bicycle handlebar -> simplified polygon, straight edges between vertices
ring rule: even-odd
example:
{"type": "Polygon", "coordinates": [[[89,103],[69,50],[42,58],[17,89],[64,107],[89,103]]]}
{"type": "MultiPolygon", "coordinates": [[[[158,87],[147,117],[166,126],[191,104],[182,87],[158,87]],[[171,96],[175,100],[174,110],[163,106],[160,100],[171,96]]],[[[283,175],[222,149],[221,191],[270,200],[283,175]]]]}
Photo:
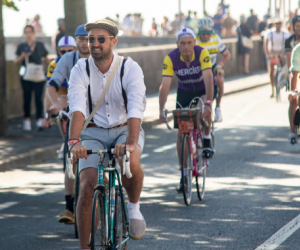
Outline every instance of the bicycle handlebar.
{"type": "MultiPolygon", "coordinates": [[[[130,153],[129,151],[125,151],[124,154],[122,164],[123,162],[123,175],[127,175],[126,176],[128,179],[132,178],[132,174],[130,170],[130,153]]],[[[73,172],[73,165],[71,160],[73,157],[72,152],[69,159],[68,157],[68,161],[67,168],[68,177],[73,180],[75,179],[75,176],[73,172]]],[[[114,153],[114,149],[105,149],[101,150],[87,150],[87,153],[88,155],[93,154],[97,154],[99,155],[105,153],[109,153],[113,154],[114,153]]],[[[118,165],[118,161],[116,161],[117,166],[118,165]]]]}
{"type": "Polygon", "coordinates": [[[62,110],[61,109],[56,117],[56,119],[60,119],[64,116],[66,116],[69,120],[68,113],[66,111],[62,110]]]}

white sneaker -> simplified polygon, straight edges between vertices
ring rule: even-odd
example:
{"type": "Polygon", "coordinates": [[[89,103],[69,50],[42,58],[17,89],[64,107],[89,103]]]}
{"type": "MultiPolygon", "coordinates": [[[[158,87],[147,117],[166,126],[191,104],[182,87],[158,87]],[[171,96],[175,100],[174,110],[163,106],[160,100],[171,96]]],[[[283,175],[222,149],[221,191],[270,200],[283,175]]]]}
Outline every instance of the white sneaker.
{"type": "Polygon", "coordinates": [[[221,112],[220,107],[216,107],[215,112],[215,122],[221,122],[222,120],[222,116],[221,112]]]}
{"type": "Polygon", "coordinates": [[[43,128],[43,119],[39,118],[41,119],[38,119],[37,123],[36,121],[36,127],[40,130],[44,129],[43,128]]]}
{"type": "Polygon", "coordinates": [[[31,131],[31,121],[29,120],[24,120],[23,123],[23,130],[26,131],[31,131]]]}

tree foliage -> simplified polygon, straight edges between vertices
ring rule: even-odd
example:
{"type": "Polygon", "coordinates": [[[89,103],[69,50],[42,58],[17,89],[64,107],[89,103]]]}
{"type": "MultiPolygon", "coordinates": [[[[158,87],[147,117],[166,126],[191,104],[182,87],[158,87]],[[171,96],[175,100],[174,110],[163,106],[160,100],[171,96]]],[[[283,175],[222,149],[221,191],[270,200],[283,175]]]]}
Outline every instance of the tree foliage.
{"type": "MultiPolygon", "coordinates": [[[[7,7],[12,9],[16,11],[19,11],[19,8],[16,6],[15,1],[11,0],[2,0],[2,4],[5,6],[7,6],[7,7]]],[[[18,0],[20,1],[22,0],[18,0]]]]}

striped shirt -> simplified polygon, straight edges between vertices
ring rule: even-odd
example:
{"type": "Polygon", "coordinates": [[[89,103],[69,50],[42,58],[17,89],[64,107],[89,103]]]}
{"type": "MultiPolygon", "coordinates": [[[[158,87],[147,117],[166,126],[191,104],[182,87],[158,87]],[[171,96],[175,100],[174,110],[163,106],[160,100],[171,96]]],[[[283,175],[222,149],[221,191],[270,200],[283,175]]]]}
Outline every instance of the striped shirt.
{"type": "Polygon", "coordinates": [[[212,34],[210,40],[207,42],[205,42],[201,41],[200,36],[199,34],[196,39],[197,40],[196,44],[208,50],[211,58],[211,63],[213,68],[216,65],[217,61],[217,56],[218,52],[223,53],[227,49],[225,45],[217,34],[212,34]]]}

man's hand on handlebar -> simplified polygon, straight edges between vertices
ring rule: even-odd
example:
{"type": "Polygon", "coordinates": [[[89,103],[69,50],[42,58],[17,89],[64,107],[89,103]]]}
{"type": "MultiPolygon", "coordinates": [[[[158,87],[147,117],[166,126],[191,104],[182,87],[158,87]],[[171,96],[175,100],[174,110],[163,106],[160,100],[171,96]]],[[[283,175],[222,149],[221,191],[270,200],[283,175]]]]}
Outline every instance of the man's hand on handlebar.
{"type": "Polygon", "coordinates": [[[167,119],[166,115],[168,112],[168,110],[164,109],[165,110],[160,110],[160,120],[164,123],[168,122],[167,121],[167,119]]]}
{"type": "Polygon", "coordinates": [[[205,109],[202,115],[202,119],[207,120],[207,121],[211,119],[211,107],[207,105],[205,105],[205,109]]]}
{"type": "Polygon", "coordinates": [[[74,158],[78,159],[82,159],[83,158],[87,159],[89,155],[87,153],[87,148],[84,146],[79,143],[81,142],[78,142],[74,144],[68,144],[69,148],[70,150],[71,148],[71,153],[72,153],[74,158]]]}
{"type": "Polygon", "coordinates": [[[54,103],[51,107],[49,111],[51,113],[57,115],[61,109],[62,111],[63,109],[63,107],[58,103],[54,103]]]}
{"type": "MultiPolygon", "coordinates": [[[[119,156],[123,157],[124,155],[125,144],[116,144],[114,148],[114,157],[118,157],[119,156]]],[[[136,145],[134,145],[126,144],[126,151],[130,152],[131,153],[135,151],[136,147],[136,145]]]]}

